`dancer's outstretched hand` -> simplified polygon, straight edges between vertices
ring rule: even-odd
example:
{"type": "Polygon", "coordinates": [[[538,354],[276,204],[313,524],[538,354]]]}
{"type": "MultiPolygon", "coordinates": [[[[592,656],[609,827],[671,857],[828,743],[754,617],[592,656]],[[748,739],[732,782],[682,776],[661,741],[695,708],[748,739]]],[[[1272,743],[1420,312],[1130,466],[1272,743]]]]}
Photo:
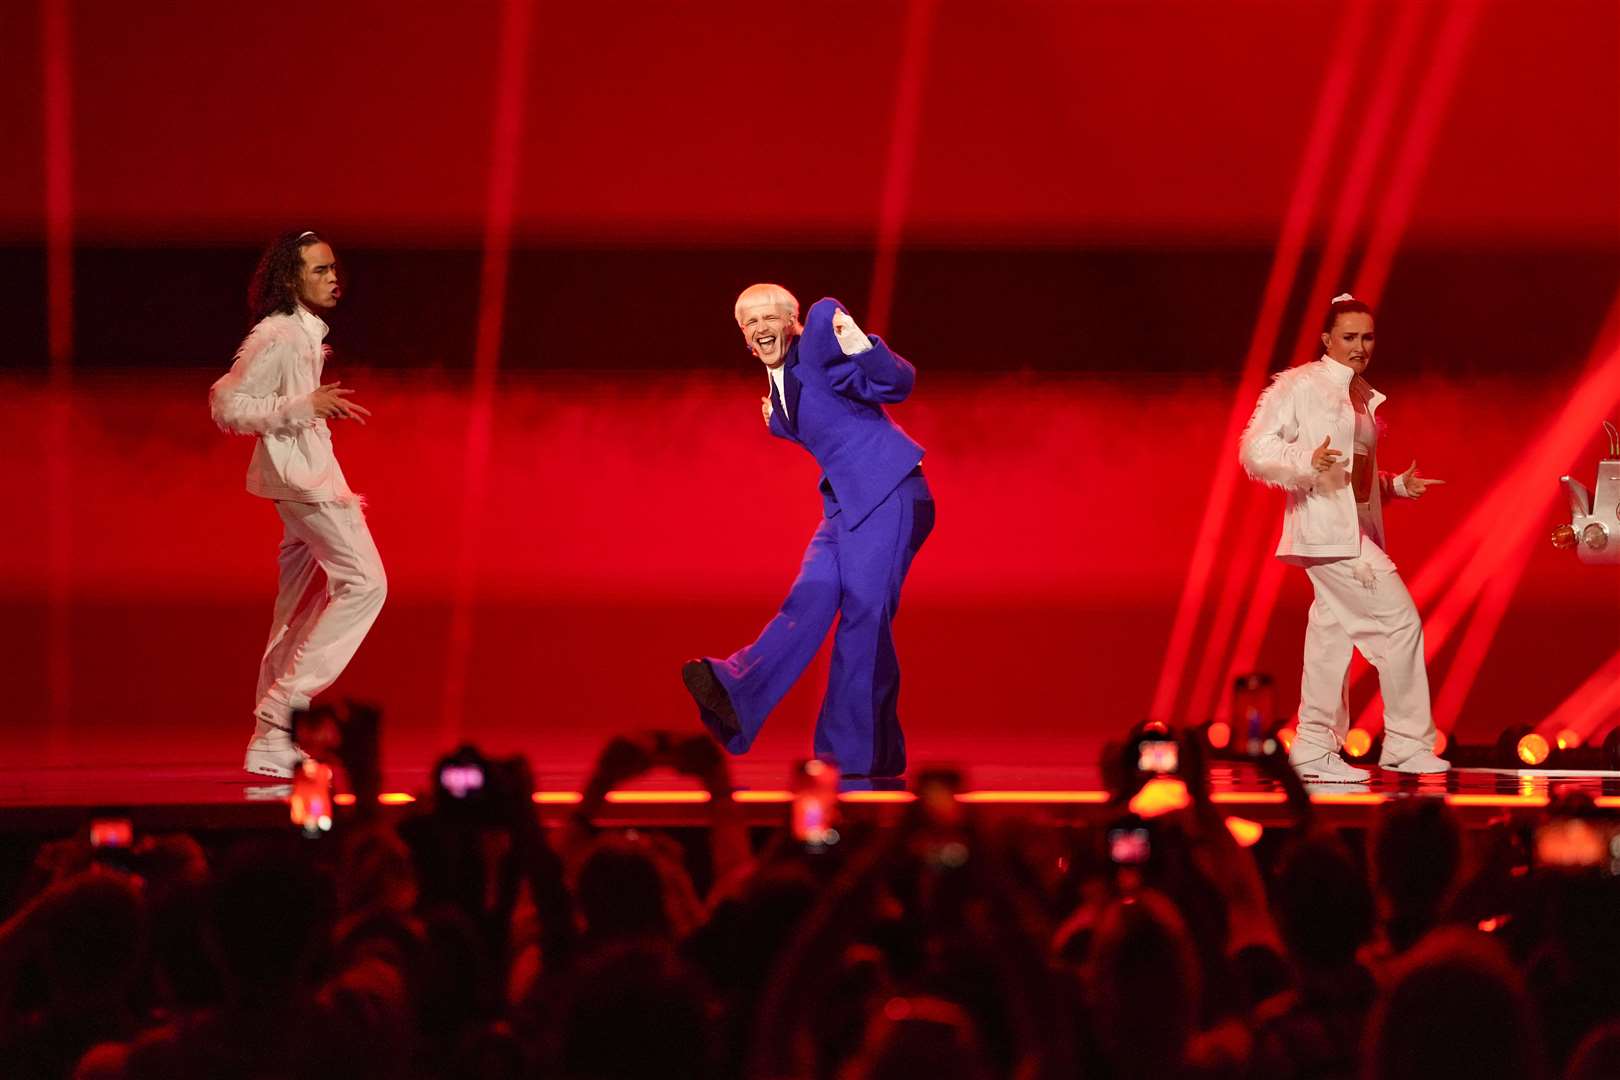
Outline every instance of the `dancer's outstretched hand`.
{"type": "Polygon", "coordinates": [[[1446,481],[1435,478],[1422,477],[1417,475],[1417,462],[1414,460],[1407,470],[1400,475],[1402,485],[1408,496],[1415,499],[1421,497],[1430,485],[1443,485],[1446,481]]]}
{"type": "Polygon", "coordinates": [[[353,394],[353,390],[341,387],[339,380],[329,384],[323,384],[309,396],[316,417],[325,419],[334,418],[353,419],[364,425],[366,417],[371,415],[369,410],[355,402],[348,400],[347,396],[353,394]]]}

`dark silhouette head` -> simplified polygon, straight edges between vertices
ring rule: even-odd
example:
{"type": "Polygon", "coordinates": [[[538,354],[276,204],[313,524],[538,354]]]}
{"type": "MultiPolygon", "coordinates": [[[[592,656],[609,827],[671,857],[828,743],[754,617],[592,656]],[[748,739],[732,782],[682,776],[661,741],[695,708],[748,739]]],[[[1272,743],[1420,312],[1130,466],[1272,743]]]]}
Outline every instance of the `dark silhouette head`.
{"type": "Polygon", "coordinates": [[[1274,891],[1275,911],[1280,931],[1292,957],[1301,967],[1320,969],[1340,967],[1352,962],[1360,946],[1369,938],[1375,922],[1374,901],[1364,872],[1336,836],[1324,832],[1302,837],[1285,855],[1278,869],[1274,891]]]}
{"type": "Polygon", "coordinates": [[[1458,879],[1462,858],[1462,833],[1454,813],[1439,799],[1411,798],[1388,805],[1373,839],[1373,867],[1376,886],[1386,908],[1387,934],[1397,950],[1408,948],[1435,924],[1458,879]]]}
{"type": "Polygon", "coordinates": [[[596,942],[644,937],[670,938],[673,933],[661,872],[654,854],[643,844],[620,836],[606,836],[599,841],[581,867],[576,884],[576,893],[590,938],[596,942]]]}
{"type": "Polygon", "coordinates": [[[1118,1075],[1161,1075],[1178,1067],[1194,1034],[1200,1002],[1202,974],[1192,942],[1181,916],[1167,899],[1152,890],[1114,901],[1102,914],[1094,934],[1088,974],[1096,1039],[1118,1075]]]}
{"type": "Polygon", "coordinates": [[[610,947],[581,965],[561,1014],[561,1073],[576,1080],[683,1080],[707,1075],[715,1058],[707,989],[666,944],[644,941],[610,947]]]}
{"type": "Polygon", "coordinates": [[[1371,1019],[1367,1041],[1367,1075],[1375,1080],[1424,1080],[1436,1076],[1497,1076],[1534,1079],[1542,1074],[1542,1055],[1527,996],[1520,976],[1494,941],[1477,932],[1455,929],[1436,932],[1410,951],[1371,1019]]]}

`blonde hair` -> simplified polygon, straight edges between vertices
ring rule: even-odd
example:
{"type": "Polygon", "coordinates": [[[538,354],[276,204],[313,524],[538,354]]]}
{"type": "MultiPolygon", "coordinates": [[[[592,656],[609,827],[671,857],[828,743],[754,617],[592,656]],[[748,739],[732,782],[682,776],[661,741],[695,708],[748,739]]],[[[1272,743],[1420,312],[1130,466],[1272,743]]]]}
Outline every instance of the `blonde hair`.
{"type": "Polygon", "coordinates": [[[796,298],[786,289],[778,285],[767,283],[762,283],[749,286],[740,294],[734,306],[734,317],[740,326],[742,322],[742,311],[745,305],[750,306],[761,303],[770,303],[787,312],[790,318],[796,325],[799,317],[799,304],[796,298]]]}

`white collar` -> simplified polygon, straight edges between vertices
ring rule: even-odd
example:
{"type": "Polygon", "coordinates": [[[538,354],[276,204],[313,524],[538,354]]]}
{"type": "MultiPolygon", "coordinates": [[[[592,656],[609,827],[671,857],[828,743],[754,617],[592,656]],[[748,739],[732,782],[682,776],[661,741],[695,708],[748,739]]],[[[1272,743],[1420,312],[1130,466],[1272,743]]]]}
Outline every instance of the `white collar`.
{"type": "Polygon", "coordinates": [[[1319,360],[1330,373],[1333,380],[1344,387],[1348,387],[1357,373],[1349,366],[1341,363],[1324,354],[1319,360]]]}
{"type": "Polygon", "coordinates": [[[323,341],[329,330],[328,324],[299,301],[295,306],[295,313],[303,327],[309,332],[314,335],[317,342],[323,341]]]}

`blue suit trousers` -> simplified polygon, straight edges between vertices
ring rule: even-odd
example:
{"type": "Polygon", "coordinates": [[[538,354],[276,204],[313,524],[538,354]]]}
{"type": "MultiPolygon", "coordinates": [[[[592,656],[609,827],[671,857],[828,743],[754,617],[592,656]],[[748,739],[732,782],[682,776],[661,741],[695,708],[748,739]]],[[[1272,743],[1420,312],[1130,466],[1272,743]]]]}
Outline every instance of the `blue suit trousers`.
{"type": "Polygon", "coordinates": [[[900,674],[891,629],[910,564],[934,525],[934,501],[920,468],[904,479],[856,528],[846,529],[844,513],[824,518],[810,541],[798,576],[779,611],[754,642],[725,659],[708,658],[737,713],[742,733],[726,742],[728,752],[743,754],[752,744],[767,717],[811,662],[837,616],[829,680],[814,736],[815,754],[833,759],[844,773],[895,777],[906,769],[906,750],[898,716],[900,674]]]}

